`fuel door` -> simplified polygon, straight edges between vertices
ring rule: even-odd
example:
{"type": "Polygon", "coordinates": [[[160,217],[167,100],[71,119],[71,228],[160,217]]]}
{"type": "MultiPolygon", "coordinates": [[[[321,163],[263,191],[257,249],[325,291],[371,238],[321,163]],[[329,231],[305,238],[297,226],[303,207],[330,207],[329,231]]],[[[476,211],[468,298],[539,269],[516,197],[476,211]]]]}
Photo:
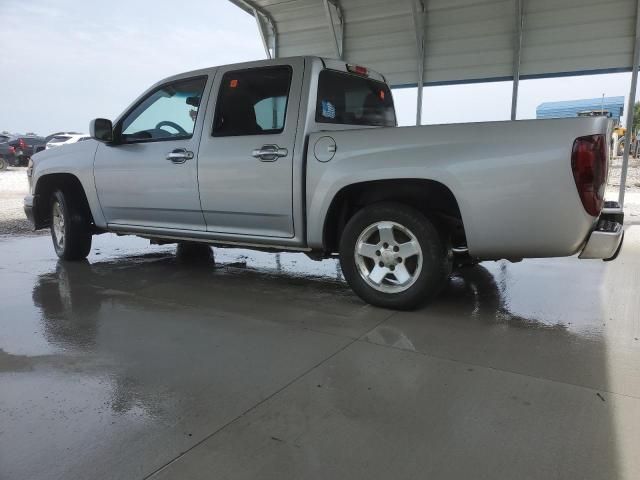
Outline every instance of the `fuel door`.
{"type": "Polygon", "coordinates": [[[314,155],[317,160],[321,162],[327,162],[331,160],[334,156],[336,152],[337,148],[335,140],[329,136],[323,136],[318,139],[315,143],[314,148],[314,155]]]}

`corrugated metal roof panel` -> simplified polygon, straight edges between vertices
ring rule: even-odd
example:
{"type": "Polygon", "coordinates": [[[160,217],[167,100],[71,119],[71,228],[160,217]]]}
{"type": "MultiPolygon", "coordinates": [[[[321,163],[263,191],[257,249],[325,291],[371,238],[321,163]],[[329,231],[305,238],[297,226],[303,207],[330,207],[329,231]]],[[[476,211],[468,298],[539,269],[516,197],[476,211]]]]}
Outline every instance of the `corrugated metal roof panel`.
{"type": "Polygon", "coordinates": [[[631,67],[632,62],[636,5],[634,0],[557,0],[538,0],[527,2],[524,24],[521,75],[533,75],[592,70],[626,69],[631,67]]]}
{"type": "MultiPolygon", "coordinates": [[[[631,68],[635,29],[636,0],[523,0],[525,13],[521,67],[521,77],[548,76],[599,71],[627,70],[631,68]]],[[[426,42],[424,79],[426,83],[456,83],[474,80],[504,79],[512,77],[516,24],[516,0],[426,0],[425,34],[426,42]]],[[[417,83],[417,50],[411,4],[412,0],[339,0],[345,23],[345,33],[343,58],[348,61],[367,65],[383,73],[393,85],[417,83]]],[[[230,0],[239,5],[254,5],[262,9],[274,19],[278,32],[278,51],[280,56],[311,55],[335,57],[335,48],[322,0],[230,0]]]]}
{"type": "Polygon", "coordinates": [[[446,82],[452,79],[461,80],[469,80],[479,78],[511,76],[512,72],[515,4],[514,0],[472,0],[453,2],[445,0],[434,0],[427,2],[426,25],[425,79],[429,82],[446,82]]]}

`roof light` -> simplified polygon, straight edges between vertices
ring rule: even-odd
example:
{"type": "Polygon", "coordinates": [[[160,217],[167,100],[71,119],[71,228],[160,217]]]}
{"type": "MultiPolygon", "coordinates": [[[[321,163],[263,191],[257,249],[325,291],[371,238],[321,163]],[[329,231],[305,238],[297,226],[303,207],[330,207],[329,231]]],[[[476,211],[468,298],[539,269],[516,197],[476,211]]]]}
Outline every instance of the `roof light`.
{"type": "Polygon", "coordinates": [[[369,74],[368,69],[365,67],[356,65],[348,64],[347,63],[346,67],[349,72],[364,76],[368,76],[369,74]]]}

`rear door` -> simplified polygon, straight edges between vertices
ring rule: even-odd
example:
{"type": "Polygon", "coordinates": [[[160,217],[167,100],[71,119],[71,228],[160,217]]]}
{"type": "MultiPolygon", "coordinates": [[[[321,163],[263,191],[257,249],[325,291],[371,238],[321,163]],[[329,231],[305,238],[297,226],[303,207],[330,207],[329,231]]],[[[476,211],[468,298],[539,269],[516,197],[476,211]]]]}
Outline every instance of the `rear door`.
{"type": "Polygon", "coordinates": [[[199,151],[199,168],[198,173],[201,203],[208,231],[241,235],[289,238],[294,236],[292,197],[293,160],[304,65],[304,59],[294,59],[252,68],[227,67],[218,70],[213,91],[218,92],[210,101],[199,151]]]}
{"type": "Polygon", "coordinates": [[[204,112],[200,107],[207,84],[207,76],[202,75],[170,81],[152,90],[139,101],[115,126],[116,133],[121,132],[122,143],[115,145],[99,144],[95,158],[94,173],[98,197],[108,224],[153,227],[165,229],[206,230],[200,204],[197,180],[197,153],[204,112]]]}

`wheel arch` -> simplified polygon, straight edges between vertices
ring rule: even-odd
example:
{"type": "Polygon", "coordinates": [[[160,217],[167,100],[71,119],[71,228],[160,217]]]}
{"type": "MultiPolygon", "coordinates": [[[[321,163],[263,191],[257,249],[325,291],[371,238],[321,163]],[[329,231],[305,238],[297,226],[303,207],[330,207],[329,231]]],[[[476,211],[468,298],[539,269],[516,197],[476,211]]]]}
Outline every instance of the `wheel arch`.
{"type": "Polygon", "coordinates": [[[67,195],[71,196],[72,200],[79,203],[82,210],[92,224],[95,225],[94,221],[85,190],[81,182],[76,175],[69,173],[52,173],[39,176],[33,193],[37,196],[38,201],[34,205],[34,222],[36,230],[48,227],[51,221],[51,202],[52,194],[57,190],[61,190],[67,195]]]}
{"type": "Polygon", "coordinates": [[[444,232],[451,235],[451,240],[454,246],[466,245],[466,238],[462,217],[457,199],[451,190],[441,182],[428,179],[412,179],[400,178],[360,182],[347,185],[340,189],[333,198],[324,218],[322,234],[323,247],[326,253],[333,253],[337,252],[342,231],[349,220],[355,213],[365,206],[384,201],[393,201],[405,204],[415,208],[428,217],[444,232]]]}

